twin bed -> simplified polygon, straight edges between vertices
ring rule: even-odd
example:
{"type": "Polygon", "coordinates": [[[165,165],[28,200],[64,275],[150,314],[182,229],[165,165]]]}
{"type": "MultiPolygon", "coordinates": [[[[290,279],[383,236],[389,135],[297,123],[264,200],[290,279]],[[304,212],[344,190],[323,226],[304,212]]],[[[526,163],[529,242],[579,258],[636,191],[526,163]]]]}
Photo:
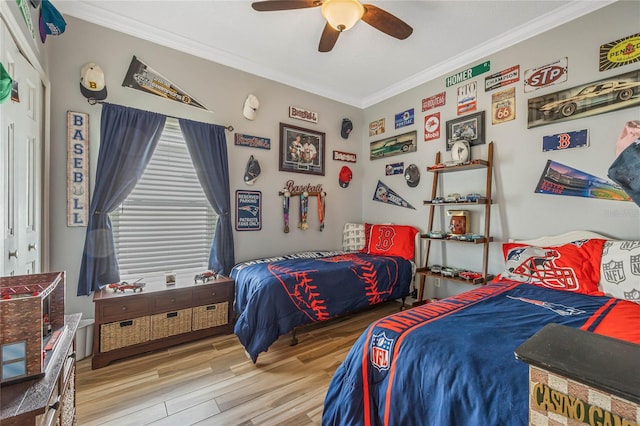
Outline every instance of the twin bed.
{"type": "Polygon", "coordinates": [[[326,396],[323,417],[323,425],[527,425],[529,392],[528,365],[514,358],[514,350],[548,323],[556,323],[640,344],[640,279],[637,266],[629,263],[640,253],[640,242],[605,241],[604,237],[591,233],[571,233],[559,239],[504,244],[505,268],[502,274],[489,284],[434,303],[430,303],[377,320],[364,331],[334,375],[326,396]],[[619,297],[609,297],[615,292],[619,297]]]}

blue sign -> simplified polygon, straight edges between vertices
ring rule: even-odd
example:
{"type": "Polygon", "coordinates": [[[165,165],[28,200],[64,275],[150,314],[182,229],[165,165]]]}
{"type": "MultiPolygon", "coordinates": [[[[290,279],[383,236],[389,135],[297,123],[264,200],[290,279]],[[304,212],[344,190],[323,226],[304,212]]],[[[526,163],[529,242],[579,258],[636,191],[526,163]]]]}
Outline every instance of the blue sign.
{"type": "Polygon", "coordinates": [[[395,115],[395,129],[403,127],[414,124],[414,109],[412,108],[410,109],[395,115]]]}
{"type": "Polygon", "coordinates": [[[261,199],[261,192],[259,191],[236,190],[236,231],[250,231],[261,230],[261,214],[262,210],[261,199]]]}
{"type": "Polygon", "coordinates": [[[543,152],[549,151],[562,150],[574,148],[580,148],[588,146],[589,143],[588,138],[588,129],[583,129],[585,130],[561,133],[549,136],[543,136],[543,152]]]}
{"type": "Polygon", "coordinates": [[[389,176],[392,175],[400,174],[404,173],[404,162],[400,162],[398,163],[387,164],[385,167],[385,175],[389,176]]]}

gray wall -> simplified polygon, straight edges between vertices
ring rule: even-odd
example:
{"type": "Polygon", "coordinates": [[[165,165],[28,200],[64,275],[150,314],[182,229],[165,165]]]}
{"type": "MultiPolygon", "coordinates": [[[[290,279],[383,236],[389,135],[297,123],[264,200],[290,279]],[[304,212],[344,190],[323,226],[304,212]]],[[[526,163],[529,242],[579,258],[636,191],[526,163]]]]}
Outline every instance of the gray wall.
{"type": "MultiPolygon", "coordinates": [[[[491,212],[491,233],[496,240],[490,247],[490,272],[499,273],[503,267],[501,243],[510,239],[526,239],[578,229],[598,231],[615,238],[636,239],[640,237],[640,211],[634,203],[587,198],[538,194],[534,191],[547,160],[552,160],[602,178],[607,178],[607,170],[615,156],[615,142],[626,120],[640,119],[640,108],[636,107],[574,120],[527,129],[527,99],[639,69],[638,63],[603,72],[598,71],[599,45],[640,32],[640,2],[621,1],[468,65],[473,66],[487,60],[491,62],[490,72],[470,80],[478,83],[478,111],[485,111],[486,141],[494,141],[494,163],[493,196],[495,204],[491,212]],[[516,88],[516,119],[502,124],[491,125],[491,95],[499,90],[484,92],[484,76],[515,66],[520,65],[520,81],[509,86],[516,88]],[[524,94],[523,74],[526,70],[544,65],[568,56],[568,78],[566,82],[524,94]],[[584,129],[589,129],[590,146],[586,148],[562,151],[542,152],[542,136],[584,129]]],[[[422,201],[430,198],[433,177],[425,168],[433,164],[437,151],[442,151],[444,159],[450,159],[450,153],[445,151],[445,121],[456,118],[457,85],[445,88],[445,78],[455,71],[366,109],[362,126],[364,170],[362,199],[364,220],[372,222],[390,221],[411,224],[426,230],[429,209],[422,201]],[[371,141],[414,129],[418,131],[418,152],[371,161],[365,153],[371,141]],[[402,179],[402,175],[386,177],[384,171],[385,164],[401,161],[418,164],[422,174],[420,185],[410,189],[402,179]],[[389,206],[372,200],[375,185],[379,179],[406,198],[417,210],[389,206]],[[442,138],[424,143],[423,131],[424,116],[433,111],[440,111],[442,138]],[[393,131],[394,114],[413,107],[416,112],[416,125],[393,131]],[[446,105],[423,113],[420,100],[446,90],[446,105]],[[386,118],[387,131],[383,136],[368,137],[367,123],[380,118],[386,118]]],[[[459,246],[447,245],[444,251],[440,243],[434,243],[434,263],[442,262],[454,266],[480,267],[481,249],[459,250],[459,246]]],[[[443,195],[449,192],[484,192],[484,175],[465,172],[453,175],[447,174],[443,184],[443,195]]],[[[470,288],[446,283],[435,294],[441,296],[470,288]]],[[[472,148],[472,158],[486,158],[487,144],[472,148]]],[[[481,216],[472,214],[473,232],[482,230],[481,216]]],[[[449,222],[447,217],[442,222],[436,221],[444,230],[449,222]]]]}
{"type": "MultiPolygon", "coordinates": [[[[233,146],[233,133],[227,133],[231,171],[231,191],[242,189],[260,190],[263,194],[263,230],[258,232],[235,232],[236,260],[241,260],[299,250],[336,248],[340,246],[342,224],[348,221],[390,222],[409,224],[425,230],[429,210],[422,203],[431,196],[431,175],[426,172],[426,166],[433,164],[436,152],[444,149],[444,138],[429,142],[423,142],[421,99],[446,90],[447,104],[440,108],[443,134],[445,121],[455,118],[456,86],[445,88],[444,76],[387,100],[364,111],[242,72],[199,59],[68,17],[67,33],[47,42],[52,90],[51,121],[51,207],[52,247],[51,270],[67,270],[67,312],[84,312],[85,317],[93,317],[93,306],[89,297],[75,297],[76,285],[86,229],[66,227],[65,185],[66,137],[66,111],[89,112],[92,183],[99,145],[100,106],[88,104],[78,89],[80,68],[87,62],[97,62],[105,72],[110,102],[216,124],[233,125],[236,132],[272,138],[270,151],[233,146]],[[326,175],[322,177],[279,172],[277,162],[277,143],[280,121],[327,133],[326,175]],[[298,230],[296,215],[292,214],[292,233],[282,233],[281,198],[276,194],[289,178],[298,183],[322,183],[328,194],[325,232],[298,230]],[[137,56],[213,111],[209,113],[120,86],[133,54],[137,56]],[[418,152],[383,160],[369,161],[369,142],[410,130],[418,130],[418,152]],[[408,188],[401,175],[385,177],[385,164],[399,161],[418,164],[422,173],[421,183],[415,188],[408,188]],[[333,149],[358,153],[358,164],[349,164],[355,174],[349,189],[340,188],[337,181],[338,171],[345,163],[330,160],[333,149]],[[417,208],[412,210],[371,201],[375,186],[379,178],[417,208]],[[246,161],[251,153],[261,162],[262,174],[254,186],[248,187],[242,181],[246,161]],[[302,107],[319,113],[319,124],[311,124],[288,118],[288,106],[302,107]],[[253,93],[261,100],[257,120],[251,122],[242,117],[242,104],[248,93],[253,93]],[[393,131],[394,114],[409,108],[416,110],[416,125],[393,131]],[[374,137],[368,137],[368,122],[386,117],[387,133],[374,137]],[[339,134],[342,117],[350,117],[356,126],[349,139],[344,141],[339,134]]],[[[525,94],[522,81],[516,83],[516,121],[493,126],[489,115],[486,119],[486,139],[495,143],[494,198],[491,226],[496,242],[491,245],[490,272],[499,272],[503,266],[499,242],[514,238],[528,238],[576,229],[591,229],[618,238],[640,238],[640,213],[636,204],[583,198],[534,194],[533,190],[548,158],[603,178],[615,154],[615,140],[625,121],[639,118],[639,107],[530,129],[526,126],[527,98],[576,86],[639,68],[636,64],[601,73],[597,71],[598,47],[602,44],[639,31],[640,2],[616,3],[570,23],[488,57],[491,62],[491,73],[519,64],[521,76],[527,70],[566,56],[570,62],[568,82],[525,94]],[[542,153],[541,136],[589,128],[590,144],[588,148],[559,152],[542,153]]],[[[475,177],[453,176],[444,183],[460,192],[484,191],[484,181],[475,177]]],[[[462,250],[454,254],[436,253],[436,257],[474,267],[479,260],[479,250],[462,250]]],[[[490,94],[483,91],[483,75],[478,78],[478,110],[490,110],[490,94]]],[[[443,285],[437,292],[442,296],[469,288],[443,285]]],[[[475,158],[487,156],[486,145],[473,148],[475,158]]],[[[310,224],[317,223],[315,208],[310,208],[310,224]]],[[[476,215],[472,219],[476,230],[481,219],[476,215]]],[[[298,205],[292,201],[292,213],[298,205]]]]}

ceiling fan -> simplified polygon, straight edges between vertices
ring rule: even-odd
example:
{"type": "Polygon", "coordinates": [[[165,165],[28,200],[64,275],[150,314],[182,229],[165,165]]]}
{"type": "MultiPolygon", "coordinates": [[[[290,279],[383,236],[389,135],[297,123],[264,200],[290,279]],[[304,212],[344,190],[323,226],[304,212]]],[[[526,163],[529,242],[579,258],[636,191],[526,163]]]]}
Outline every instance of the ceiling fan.
{"type": "Polygon", "coordinates": [[[328,52],[332,50],[341,32],[348,30],[361,19],[368,24],[381,31],[391,36],[401,40],[405,39],[411,35],[413,31],[412,27],[393,15],[371,4],[363,4],[356,0],[264,0],[251,3],[255,11],[275,11],[321,7],[322,16],[327,20],[317,49],[321,52],[328,52]]]}

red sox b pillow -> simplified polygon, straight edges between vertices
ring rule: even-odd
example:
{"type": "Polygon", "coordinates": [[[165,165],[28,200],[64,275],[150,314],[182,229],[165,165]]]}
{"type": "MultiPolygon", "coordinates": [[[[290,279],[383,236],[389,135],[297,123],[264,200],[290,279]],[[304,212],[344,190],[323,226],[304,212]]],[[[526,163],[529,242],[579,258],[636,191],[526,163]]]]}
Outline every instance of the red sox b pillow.
{"type": "Polygon", "coordinates": [[[506,265],[501,277],[515,281],[523,282],[553,289],[593,295],[602,295],[598,288],[602,250],[605,240],[601,239],[589,239],[587,240],[577,241],[559,246],[539,247],[515,243],[509,243],[503,244],[503,252],[506,265]]]}
{"type": "Polygon", "coordinates": [[[415,237],[419,230],[411,226],[397,225],[371,225],[369,233],[368,246],[364,246],[368,254],[394,256],[402,257],[407,260],[413,260],[414,256],[415,242],[415,237]]]}

